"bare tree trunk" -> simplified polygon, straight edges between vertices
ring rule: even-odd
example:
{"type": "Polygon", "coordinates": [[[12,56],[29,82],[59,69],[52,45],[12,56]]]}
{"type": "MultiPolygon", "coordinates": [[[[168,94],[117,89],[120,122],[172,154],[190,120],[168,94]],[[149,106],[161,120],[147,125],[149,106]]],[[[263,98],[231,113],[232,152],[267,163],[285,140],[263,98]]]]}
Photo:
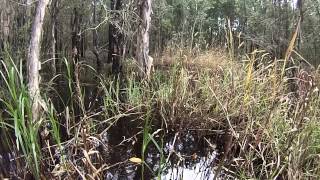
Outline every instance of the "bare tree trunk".
{"type": "Polygon", "coordinates": [[[51,30],[52,42],[51,40],[52,57],[51,70],[52,68],[52,75],[55,76],[57,71],[56,64],[56,36],[57,32],[56,27],[57,19],[58,7],[57,9],[58,4],[58,0],[52,0],[51,11],[51,19],[52,23],[51,30]]]}
{"type": "Polygon", "coordinates": [[[32,109],[33,121],[35,121],[39,119],[39,113],[40,109],[39,104],[41,99],[40,94],[39,84],[40,82],[39,71],[41,67],[41,64],[39,59],[40,49],[40,42],[43,24],[44,17],[47,4],[48,4],[49,0],[39,0],[38,3],[37,10],[36,8],[36,13],[32,27],[31,37],[28,52],[27,65],[28,63],[28,85],[30,96],[33,100],[32,109]]]}
{"type": "Polygon", "coordinates": [[[79,61],[81,52],[81,44],[80,27],[80,20],[78,11],[76,7],[74,9],[74,14],[72,18],[71,29],[72,27],[72,55],[74,62],[72,63],[76,64],[79,61]]]}
{"type": "Polygon", "coordinates": [[[298,39],[298,43],[297,47],[299,51],[300,50],[302,46],[302,28],[304,17],[303,4],[304,6],[303,0],[297,0],[297,7],[299,11],[299,15],[301,20],[299,32],[298,39]]]}
{"type": "Polygon", "coordinates": [[[141,22],[139,26],[139,32],[137,38],[137,47],[136,58],[138,62],[140,69],[140,74],[142,77],[149,78],[150,76],[151,68],[153,63],[153,59],[149,56],[149,34],[151,18],[151,13],[152,9],[151,8],[151,0],[140,0],[139,5],[141,22]]]}
{"type": "Polygon", "coordinates": [[[10,32],[12,29],[12,22],[14,22],[15,11],[13,5],[12,7],[11,3],[6,0],[0,0],[0,51],[5,48],[5,45],[10,42],[12,35],[12,33],[10,32]]]}
{"type": "Polygon", "coordinates": [[[32,3],[32,0],[28,0],[24,1],[26,2],[26,10],[25,8],[26,14],[26,22],[28,25],[28,27],[30,27],[31,19],[32,3]]]}
{"type": "MultiPolygon", "coordinates": [[[[108,62],[112,62],[112,72],[115,74],[119,74],[121,70],[121,61],[120,63],[121,57],[120,59],[121,50],[120,43],[122,38],[117,27],[113,24],[115,22],[111,22],[109,26],[109,45],[108,58],[108,62]]],[[[113,12],[116,10],[120,10],[121,6],[121,0],[111,0],[111,4],[112,16],[116,21],[119,18],[117,12],[113,12]]]]}
{"type": "MultiPolygon", "coordinates": [[[[96,68],[97,74],[100,74],[101,70],[101,62],[99,56],[98,47],[98,43],[97,30],[95,29],[92,30],[93,36],[93,52],[96,57],[96,66],[97,66],[96,68]]],[[[96,26],[96,8],[97,0],[92,0],[94,1],[93,4],[93,25],[96,26]]]]}

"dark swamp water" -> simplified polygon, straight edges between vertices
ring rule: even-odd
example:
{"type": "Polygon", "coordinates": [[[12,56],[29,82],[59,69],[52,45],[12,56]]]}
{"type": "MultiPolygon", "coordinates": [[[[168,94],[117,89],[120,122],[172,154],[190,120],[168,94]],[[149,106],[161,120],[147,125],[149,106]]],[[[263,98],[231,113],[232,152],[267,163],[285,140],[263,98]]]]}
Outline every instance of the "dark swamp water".
{"type": "MultiPolygon", "coordinates": [[[[103,171],[104,176],[103,179],[109,180],[132,180],[145,179],[180,180],[180,179],[191,180],[214,179],[216,171],[219,174],[216,179],[235,179],[231,174],[219,166],[226,161],[224,153],[230,141],[230,133],[222,130],[198,129],[169,127],[165,129],[158,124],[151,126],[150,132],[160,147],[162,153],[160,153],[158,148],[151,140],[144,154],[144,163],[140,164],[132,162],[129,159],[134,157],[141,158],[143,139],[142,132],[143,122],[132,121],[133,117],[129,118],[121,118],[106,131],[101,131],[97,141],[93,140],[95,149],[102,157],[103,163],[108,164],[107,170],[103,171]]],[[[18,168],[23,166],[23,162],[19,156],[5,148],[2,143],[0,146],[0,177],[10,177],[10,179],[34,179],[31,175],[25,175],[24,169],[18,168]],[[19,166],[17,164],[22,162],[19,166]]],[[[61,133],[64,141],[68,142],[63,145],[64,153],[66,158],[71,160],[76,164],[81,166],[80,160],[81,152],[77,152],[72,146],[72,137],[68,137],[68,134],[62,126],[61,133]]],[[[92,97],[96,90],[89,88],[86,92],[85,106],[89,109],[93,106],[92,102],[95,97],[96,104],[102,104],[102,97],[98,98],[100,96],[92,97]]],[[[47,176],[46,179],[55,179],[54,173],[55,169],[49,166],[46,171],[47,176]]],[[[57,152],[53,156],[57,158],[56,162],[59,163],[60,154],[57,152]]],[[[66,178],[68,175],[61,173],[59,177],[66,178]]],[[[66,95],[61,98],[65,100],[69,98],[66,95]]],[[[59,107],[59,103],[53,102],[59,107]]]]}
{"type": "MultiPolygon", "coordinates": [[[[162,162],[160,165],[161,155],[156,147],[151,141],[145,153],[145,166],[144,174],[142,175],[141,172],[142,165],[138,165],[129,162],[112,169],[107,174],[107,179],[141,179],[142,176],[147,179],[155,179],[159,178],[163,180],[178,180],[182,179],[191,180],[214,179],[214,172],[216,171],[223,153],[223,149],[217,147],[217,143],[222,146],[225,139],[225,135],[213,135],[206,131],[206,135],[200,135],[198,130],[184,130],[186,131],[176,132],[158,133],[160,134],[164,134],[161,139],[160,136],[155,135],[156,142],[163,142],[162,146],[163,154],[162,162]],[[160,177],[159,174],[158,175],[160,167],[162,168],[160,177]]],[[[110,133],[110,142],[114,147],[110,153],[113,163],[124,162],[132,157],[141,157],[142,137],[138,136],[136,140],[130,140],[122,145],[118,146],[125,138],[121,132],[115,127],[110,133]],[[120,134],[114,133],[115,132],[120,132],[120,134]]],[[[228,179],[229,176],[222,172],[223,175],[217,176],[221,179],[228,179]]]]}
{"type": "MultiPolygon", "coordinates": [[[[104,179],[109,180],[131,180],[148,179],[158,179],[159,176],[161,180],[178,180],[182,179],[189,180],[200,180],[213,179],[218,167],[223,154],[223,149],[225,139],[225,135],[219,135],[207,133],[207,135],[201,136],[197,130],[187,130],[183,132],[169,132],[162,137],[163,143],[163,159],[160,165],[161,155],[155,145],[151,141],[145,153],[145,157],[144,173],[142,174],[142,164],[132,163],[129,159],[133,157],[141,158],[142,146],[142,138],[139,134],[135,137],[127,134],[126,129],[118,125],[120,121],[116,126],[111,128],[104,136],[104,143],[108,147],[97,146],[96,150],[98,150],[100,155],[105,157],[105,162],[109,164],[111,168],[104,172],[104,179]],[[161,175],[159,175],[159,170],[161,166],[161,175]]],[[[5,174],[12,179],[20,179],[23,169],[17,169],[17,156],[13,153],[7,152],[0,155],[1,173],[5,174]]],[[[219,172],[219,179],[235,179],[223,170],[219,172]]],[[[75,155],[68,151],[64,153],[77,164],[75,155]]],[[[160,142],[160,136],[155,136],[155,139],[160,142]]],[[[31,177],[25,176],[23,179],[34,179],[31,177]]],[[[47,175],[47,176],[52,178],[55,176],[47,175]]],[[[62,173],[60,177],[65,177],[62,173]]],[[[54,174],[54,170],[50,171],[54,174]]]]}

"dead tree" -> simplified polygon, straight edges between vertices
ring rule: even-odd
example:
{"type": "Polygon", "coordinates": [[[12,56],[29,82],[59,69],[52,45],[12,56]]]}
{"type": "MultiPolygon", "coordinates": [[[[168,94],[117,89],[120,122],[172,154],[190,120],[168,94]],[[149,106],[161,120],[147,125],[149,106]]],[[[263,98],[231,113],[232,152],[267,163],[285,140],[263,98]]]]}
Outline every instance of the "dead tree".
{"type": "Polygon", "coordinates": [[[118,19],[119,21],[119,15],[116,11],[120,10],[121,6],[121,0],[111,0],[111,15],[114,20],[114,21],[109,24],[109,43],[108,58],[108,62],[112,62],[112,70],[114,74],[118,74],[121,70],[121,61],[120,63],[121,58],[119,57],[121,57],[120,52],[121,54],[121,40],[122,38],[118,28],[115,25],[115,23],[118,19]]]}
{"type": "Polygon", "coordinates": [[[139,7],[140,13],[139,13],[141,20],[139,27],[139,31],[137,37],[137,42],[136,57],[140,69],[140,73],[141,77],[149,78],[153,61],[153,60],[149,55],[149,34],[151,18],[151,10],[152,12],[151,5],[151,0],[140,0],[139,3],[139,7]]]}
{"type": "Polygon", "coordinates": [[[46,7],[49,1],[50,0],[39,0],[37,6],[36,13],[32,27],[31,36],[28,52],[27,63],[28,69],[27,67],[28,75],[28,85],[30,97],[32,98],[32,109],[33,121],[39,120],[40,102],[41,99],[39,86],[40,82],[40,78],[39,71],[41,68],[41,64],[39,59],[40,49],[40,43],[43,25],[43,23],[46,7]]]}

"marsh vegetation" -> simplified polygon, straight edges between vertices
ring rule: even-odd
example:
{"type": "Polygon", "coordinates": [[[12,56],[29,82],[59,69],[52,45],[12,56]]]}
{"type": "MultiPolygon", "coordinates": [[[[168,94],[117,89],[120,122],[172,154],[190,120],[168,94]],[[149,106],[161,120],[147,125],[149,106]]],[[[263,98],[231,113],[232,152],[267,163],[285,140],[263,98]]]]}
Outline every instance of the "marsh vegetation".
{"type": "Polygon", "coordinates": [[[0,48],[0,178],[19,179],[213,179],[320,179],[320,76],[317,32],[319,19],[318,1],[289,1],[223,0],[181,0],[177,1],[161,0],[88,0],[84,1],[42,0],[34,2],[0,0],[1,27],[0,48]]]}

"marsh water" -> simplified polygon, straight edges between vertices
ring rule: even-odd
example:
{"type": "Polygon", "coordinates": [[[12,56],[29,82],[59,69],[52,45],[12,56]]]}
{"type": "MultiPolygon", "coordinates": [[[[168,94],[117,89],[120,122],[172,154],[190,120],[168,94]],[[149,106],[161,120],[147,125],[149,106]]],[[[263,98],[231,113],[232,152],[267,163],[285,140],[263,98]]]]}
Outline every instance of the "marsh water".
{"type": "MultiPolygon", "coordinates": [[[[157,142],[163,142],[162,145],[163,154],[160,153],[156,146],[151,142],[149,145],[145,154],[145,166],[143,175],[141,173],[142,165],[129,162],[123,164],[110,170],[107,174],[106,179],[142,179],[142,176],[146,179],[177,180],[183,179],[188,180],[193,180],[214,179],[214,173],[218,168],[222,152],[220,151],[221,149],[216,146],[221,146],[223,137],[209,134],[201,135],[201,130],[187,130],[179,132],[169,132],[160,138],[160,136],[157,137],[157,142]]],[[[130,140],[119,146],[127,137],[110,133],[110,145],[114,145],[110,154],[114,163],[124,162],[132,157],[141,157],[141,143],[142,139],[130,140]]],[[[222,171],[218,177],[224,179],[231,178],[227,174],[222,171]]]]}
{"type": "MultiPolygon", "coordinates": [[[[189,180],[215,179],[215,172],[219,172],[218,179],[234,179],[224,170],[218,170],[227,141],[228,133],[221,131],[218,133],[209,129],[181,129],[173,127],[169,128],[163,128],[159,123],[155,123],[150,128],[150,135],[151,133],[155,141],[150,141],[144,153],[144,163],[135,163],[130,161],[131,158],[137,158],[142,159],[143,133],[143,122],[135,120],[135,117],[120,118],[106,131],[102,131],[99,141],[97,141],[96,149],[109,166],[104,174],[104,179],[117,180],[117,179],[130,180],[147,179],[178,180],[182,179],[189,180]]],[[[17,178],[23,174],[24,169],[19,169],[17,165],[18,161],[22,157],[0,147],[0,174],[6,175],[5,177],[17,178]]],[[[91,87],[86,87],[86,106],[92,106],[91,101],[98,96],[92,97],[96,90],[91,87]]],[[[63,147],[67,158],[73,157],[75,152],[66,143],[63,147]]],[[[62,135],[65,141],[73,137],[68,137],[66,132],[62,131],[62,135]]],[[[102,104],[103,96],[95,100],[98,104],[102,104]]],[[[68,99],[67,96],[62,96],[62,99],[68,99]]],[[[24,177],[24,179],[33,179],[32,176],[30,178],[24,177]]],[[[54,155],[59,157],[59,153],[54,155]]],[[[49,171],[54,172],[51,168],[49,171]]]]}
{"type": "MultiPolygon", "coordinates": [[[[129,180],[148,179],[175,180],[200,180],[213,179],[220,161],[219,160],[221,153],[216,143],[220,143],[221,140],[216,140],[216,138],[222,138],[210,135],[200,136],[196,130],[191,131],[187,130],[185,132],[177,133],[169,133],[163,136],[163,154],[161,154],[154,144],[150,143],[145,154],[144,173],[142,174],[142,164],[139,164],[128,161],[131,157],[137,157],[141,158],[141,146],[142,141],[141,137],[127,137],[122,128],[118,127],[114,127],[105,136],[105,143],[109,143],[107,149],[101,149],[100,155],[108,156],[108,164],[113,167],[106,171],[104,179],[111,180],[129,180]]],[[[0,156],[1,168],[7,168],[2,171],[11,174],[10,177],[15,177],[22,169],[17,169],[16,164],[16,159],[19,158],[12,153],[8,152],[0,156]]],[[[234,179],[223,172],[220,172],[219,179],[234,179]]],[[[161,141],[158,136],[157,140],[161,141]]]]}

